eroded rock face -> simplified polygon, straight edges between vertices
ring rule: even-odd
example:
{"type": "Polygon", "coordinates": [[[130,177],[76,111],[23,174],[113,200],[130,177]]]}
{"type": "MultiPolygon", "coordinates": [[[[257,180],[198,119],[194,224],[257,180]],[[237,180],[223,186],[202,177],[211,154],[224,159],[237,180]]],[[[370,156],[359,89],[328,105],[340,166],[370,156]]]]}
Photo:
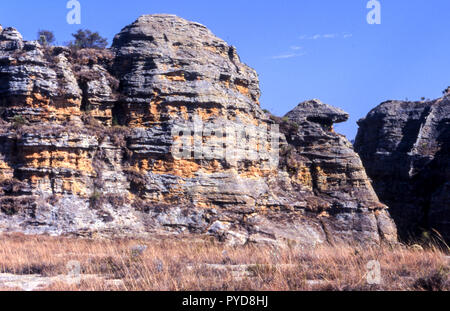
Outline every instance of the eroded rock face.
{"type": "Polygon", "coordinates": [[[62,48],[54,55],[48,51],[44,51],[37,41],[24,42],[21,35],[14,28],[6,28],[0,35],[0,45],[1,49],[0,60],[1,67],[0,76],[0,98],[1,106],[6,109],[4,118],[11,121],[16,116],[36,122],[67,119],[74,115],[79,114],[81,102],[81,92],[62,48]]]}
{"type": "Polygon", "coordinates": [[[365,119],[359,121],[360,127],[356,141],[355,147],[362,159],[369,175],[373,181],[375,189],[382,201],[391,207],[392,214],[405,240],[412,237],[424,230],[436,229],[448,240],[450,239],[449,197],[450,183],[450,96],[448,92],[441,98],[433,101],[417,102],[389,101],[372,110],[365,119]]]}
{"type": "Polygon", "coordinates": [[[231,243],[286,243],[304,245],[327,243],[377,243],[396,240],[396,231],[384,205],[379,202],[350,143],[332,130],[333,123],[347,121],[348,114],[316,100],[301,104],[282,120],[263,113],[259,105],[259,84],[256,72],[241,62],[234,48],[216,37],[204,26],[170,15],[151,15],[140,18],[117,35],[110,50],[90,50],[72,51],[61,47],[43,48],[36,42],[25,42],[17,31],[7,28],[0,34],[0,104],[1,108],[0,155],[0,230],[33,233],[121,236],[171,235],[190,234],[211,235],[231,243]]]}
{"type": "Polygon", "coordinates": [[[351,144],[345,137],[334,132],[332,123],[343,122],[349,118],[348,114],[341,110],[322,103],[318,100],[312,100],[300,104],[292,111],[286,115],[281,124],[282,131],[286,136],[288,145],[284,149],[280,168],[289,174],[292,185],[300,186],[299,191],[305,192],[302,196],[309,209],[315,209],[320,213],[320,217],[330,240],[376,240],[378,235],[374,232],[374,228],[382,228],[379,233],[388,240],[396,239],[396,230],[386,210],[386,206],[380,203],[366,174],[360,158],[354,151],[351,144]]]}

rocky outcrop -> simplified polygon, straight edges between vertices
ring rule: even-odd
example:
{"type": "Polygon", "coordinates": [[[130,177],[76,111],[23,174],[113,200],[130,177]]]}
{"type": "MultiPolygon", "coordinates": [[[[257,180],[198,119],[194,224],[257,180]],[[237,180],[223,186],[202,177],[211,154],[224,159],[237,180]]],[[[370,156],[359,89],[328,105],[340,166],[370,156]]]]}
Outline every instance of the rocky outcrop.
{"type": "Polygon", "coordinates": [[[205,26],[170,15],[152,15],[142,17],[118,33],[110,50],[71,50],[59,47],[42,47],[36,42],[25,42],[13,28],[3,30],[0,37],[0,105],[1,109],[0,154],[0,230],[34,233],[121,236],[174,235],[191,234],[210,235],[231,243],[284,243],[304,245],[327,243],[378,243],[396,240],[396,229],[384,205],[379,202],[351,145],[344,137],[333,132],[333,123],[347,121],[348,114],[314,100],[302,104],[281,120],[264,113],[259,104],[260,91],[257,73],[241,62],[235,48],[214,36],[205,26]]]}
{"type": "MultiPolygon", "coordinates": [[[[287,139],[287,143],[282,152],[281,169],[289,174],[291,181],[291,185],[300,186],[293,193],[302,193],[300,200],[306,203],[307,208],[318,211],[322,222],[328,235],[328,239],[335,240],[376,240],[378,235],[387,240],[394,240],[396,236],[396,230],[386,210],[386,206],[380,203],[366,174],[359,156],[355,153],[351,144],[345,137],[334,132],[332,124],[348,121],[349,115],[340,109],[326,105],[317,100],[312,100],[300,104],[281,121],[281,128],[287,139]],[[377,233],[376,228],[380,229],[377,233]]],[[[292,196],[292,192],[285,195],[292,196]]]]}
{"type": "Polygon", "coordinates": [[[382,201],[390,206],[394,218],[404,239],[416,236],[425,230],[435,229],[448,240],[450,239],[450,220],[449,216],[450,202],[449,198],[450,186],[450,94],[445,92],[444,97],[431,101],[414,102],[392,101],[385,102],[370,112],[366,118],[359,121],[360,127],[355,145],[373,182],[375,189],[382,201]]]}

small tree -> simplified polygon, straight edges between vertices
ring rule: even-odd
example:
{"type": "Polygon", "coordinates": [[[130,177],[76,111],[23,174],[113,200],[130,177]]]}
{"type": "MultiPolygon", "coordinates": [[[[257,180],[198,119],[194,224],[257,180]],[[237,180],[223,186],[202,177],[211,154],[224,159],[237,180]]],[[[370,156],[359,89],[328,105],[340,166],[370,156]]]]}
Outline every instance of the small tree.
{"type": "Polygon", "coordinates": [[[89,30],[82,30],[80,29],[75,33],[71,35],[74,37],[74,40],[69,43],[69,46],[74,48],[81,49],[87,48],[102,49],[106,48],[108,42],[106,38],[101,37],[99,33],[97,32],[93,32],[89,30]]]}
{"type": "Polygon", "coordinates": [[[38,40],[41,45],[45,46],[50,45],[55,42],[55,37],[53,32],[48,30],[39,30],[37,36],[38,34],[38,40]]]}
{"type": "Polygon", "coordinates": [[[448,87],[446,87],[448,88],[444,90],[443,93],[444,95],[449,94],[450,94],[450,86],[448,87]]]}

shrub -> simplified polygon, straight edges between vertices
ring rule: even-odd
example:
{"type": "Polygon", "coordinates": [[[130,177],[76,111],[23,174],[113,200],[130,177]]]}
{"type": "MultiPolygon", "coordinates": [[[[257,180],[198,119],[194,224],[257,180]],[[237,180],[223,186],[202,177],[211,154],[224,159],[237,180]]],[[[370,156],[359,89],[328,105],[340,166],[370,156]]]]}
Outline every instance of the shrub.
{"type": "Polygon", "coordinates": [[[55,42],[55,37],[53,32],[48,30],[39,30],[37,35],[39,43],[43,46],[47,46],[50,45],[55,42]]]}
{"type": "Polygon", "coordinates": [[[75,65],[80,67],[84,65],[89,66],[93,64],[97,64],[101,65],[105,67],[110,67],[114,60],[114,54],[110,51],[106,49],[98,49],[93,48],[89,49],[74,49],[70,55],[71,63],[75,65]]]}
{"type": "Polygon", "coordinates": [[[89,30],[80,30],[73,34],[74,40],[69,43],[69,47],[76,49],[84,49],[88,48],[99,49],[105,49],[108,43],[106,38],[100,36],[99,32],[93,32],[89,30]]]}
{"type": "Polygon", "coordinates": [[[6,179],[0,178],[0,195],[13,195],[19,193],[22,189],[26,187],[26,185],[20,181],[14,178],[11,179],[7,178],[6,179]]]}
{"type": "Polygon", "coordinates": [[[106,201],[114,207],[117,208],[119,208],[125,205],[130,203],[129,199],[125,196],[120,194],[107,194],[105,197],[106,201]]]}
{"type": "Polygon", "coordinates": [[[131,192],[138,195],[145,193],[147,182],[146,175],[140,172],[133,168],[129,168],[124,170],[124,172],[126,175],[129,182],[130,182],[131,192]]]}
{"type": "Polygon", "coordinates": [[[12,120],[13,126],[15,129],[21,128],[23,126],[28,124],[27,120],[22,117],[24,116],[19,115],[15,115],[12,120]]]}
{"type": "Polygon", "coordinates": [[[105,135],[109,136],[110,140],[115,146],[124,148],[127,147],[127,140],[130,135],[131,135],[131,131],[129,128],[122,126],[118,125],[118,123],[117,118],[113,118],[113,127],[109,128],[106,129],[105,134],[105,135]]]}
{"type": "Polygon", "coordinates": [[[102,201],[102,194],[96,190],[92,193],[92,194],[89,199],[90,205],[90,207],[94,209],[99,208],[100,208],[103,202],[102,201]]]}

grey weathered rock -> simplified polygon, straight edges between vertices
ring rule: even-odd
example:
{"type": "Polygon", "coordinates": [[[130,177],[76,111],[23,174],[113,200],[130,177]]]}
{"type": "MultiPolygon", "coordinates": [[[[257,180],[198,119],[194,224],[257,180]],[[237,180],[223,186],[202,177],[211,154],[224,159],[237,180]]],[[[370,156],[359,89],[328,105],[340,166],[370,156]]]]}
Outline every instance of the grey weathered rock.
{"type": "Polygon", "coordinates": [[[4,113],[9,120],[18,115],[32,122],[40,122],[44,119],[52,120],[61,119],[69,119],[74,113],[78,112],[81,104],[81,92],[66,56],[58,49],[49,50],[42,47],[36,41],[24,42],[21,35],[13,28],[5,28],[0,35],[0,61],[1,65],[0,74],[0,104],[7,109],[4,113]]]}
{"type": "Polygon", "coordinates": [[[49,276],[36,275],[32,274],[23,275],[18,275],[6,273],[0,273],[0,290],[38,291],[45,290],[55,283],[61,283],[71,285],[76,284],[83,281],[88,282],[104,282],[104,284],[113,288],[124,288],[123,280],[106,280],[102,275],[85,274],[81,274],[78,276],[67,275],[49,276]]]}
{"type": "Polygon", "coordinates": [[[441,98],[433,101],[419,102],[387,101],[371,111],[365,119],[359,121],[360,127],[355,145],[366,167],[368,174],[372,179],[377,193],[382,201],[391,207],[392,214],[402,234],[405,239],[415,235],[426,229],[436,229],[448,240],[450,236],[449,198],[450,188],[450,98],[448,93],[441,98]]]}
{"type": "Polygon", "coordinates": [[[227,118],[242,112],[243,116],[263,118],[263,114],[258,104],[260,94],[257,73],[241,62],[234,48],[215,36],[203,25],[185,20],[172,15],[147,15],[141,17],[134,23],[124,28],[114,39],[112,50],[116,52],[115,71],[121,78],[122,92],[126,97],[122,106],[128,125],[153,125],[166,118],[169,112],[183,118],[183,107],[187,108],[187,113],[198,113],[202,118],[207,118],[209,114],[213,116],[231,114],[227,118]],[[150,109],[156,109],[157,114],[150,114],[150,109]]]}
{"type": "Polygon", "coordinates": [[[24,46],[23,39],[22,35],[14,28],[10,27],[5,29],[1,29],[0,38],[1,43],[0,45],[1,49],[8,51],[12,51],[22,49],[24,46]]]}
{"type": "Polygon", "coordinates": [[[297,121],[305,119],[308,121],[325,125],[330,125],[345,122],[349,119],[349,114],[340,109],[323,103],[319,100],[315,99],[301,103],[293,110],[286,115],[289,119],[293,121],[297,121]]]}
{"type": "Polygon", "coordinates": [[[332,130],[333,123],[346,121],[349,117],[344,111],[313,100],[302,104],[287,116],[288,122],[269,118],[259,106],[260,89],[256,72],[240,61],[235,48],[213,35],[205,26],[170,15],[152,15],[142,17],[122,30],[115,38],[111,50],[88,50],[74,51],[59,47],[42,47],[36,42],[26,42],[12,29],[3,31],[0,43],[0,104],[2,115],[0,135],[0,231],[18,231],[30,233],[125,236],[204,234],[235,244],[255,243],[315,245],[323,243],[377,243],[396,240],[396,232],[385,206],[379,202],[350,143],[332,130]],[[203,133],[187,129],[187,142],[203,143],[210,148],[179,156],[174,151],[181,140],[179,126],[199,123],[204,126],[203,133]],[[279,152],[268,135],[279,123],[283,132],[277,135],[283,147],[279,165],[275,160],[279,152]],[[226,137],[227,156],[221,151],[226,137]]]}
{"type": "Polygon", "coordinates": [[[396,240],[396,228],[386,211],[387,207],[380,203],[366,174],[359,156],[355,153],[351,144],[345,137],[334,132],[332,124],[336,122],[342,122],[348,118],[348,114],[341,110],[324,104],[317,100],[300,103],[293,111],[287,114],[281,126],[282,131],[286,136],[288,144],[282,158],[282,169],[288,171],[293,185],[298,184],[302,186],[295,192],[302,193],[309,209],[322,213],[321,221],[324,226],[329,240],[377,240],[378,232],[387,240],[396,240]]]}

